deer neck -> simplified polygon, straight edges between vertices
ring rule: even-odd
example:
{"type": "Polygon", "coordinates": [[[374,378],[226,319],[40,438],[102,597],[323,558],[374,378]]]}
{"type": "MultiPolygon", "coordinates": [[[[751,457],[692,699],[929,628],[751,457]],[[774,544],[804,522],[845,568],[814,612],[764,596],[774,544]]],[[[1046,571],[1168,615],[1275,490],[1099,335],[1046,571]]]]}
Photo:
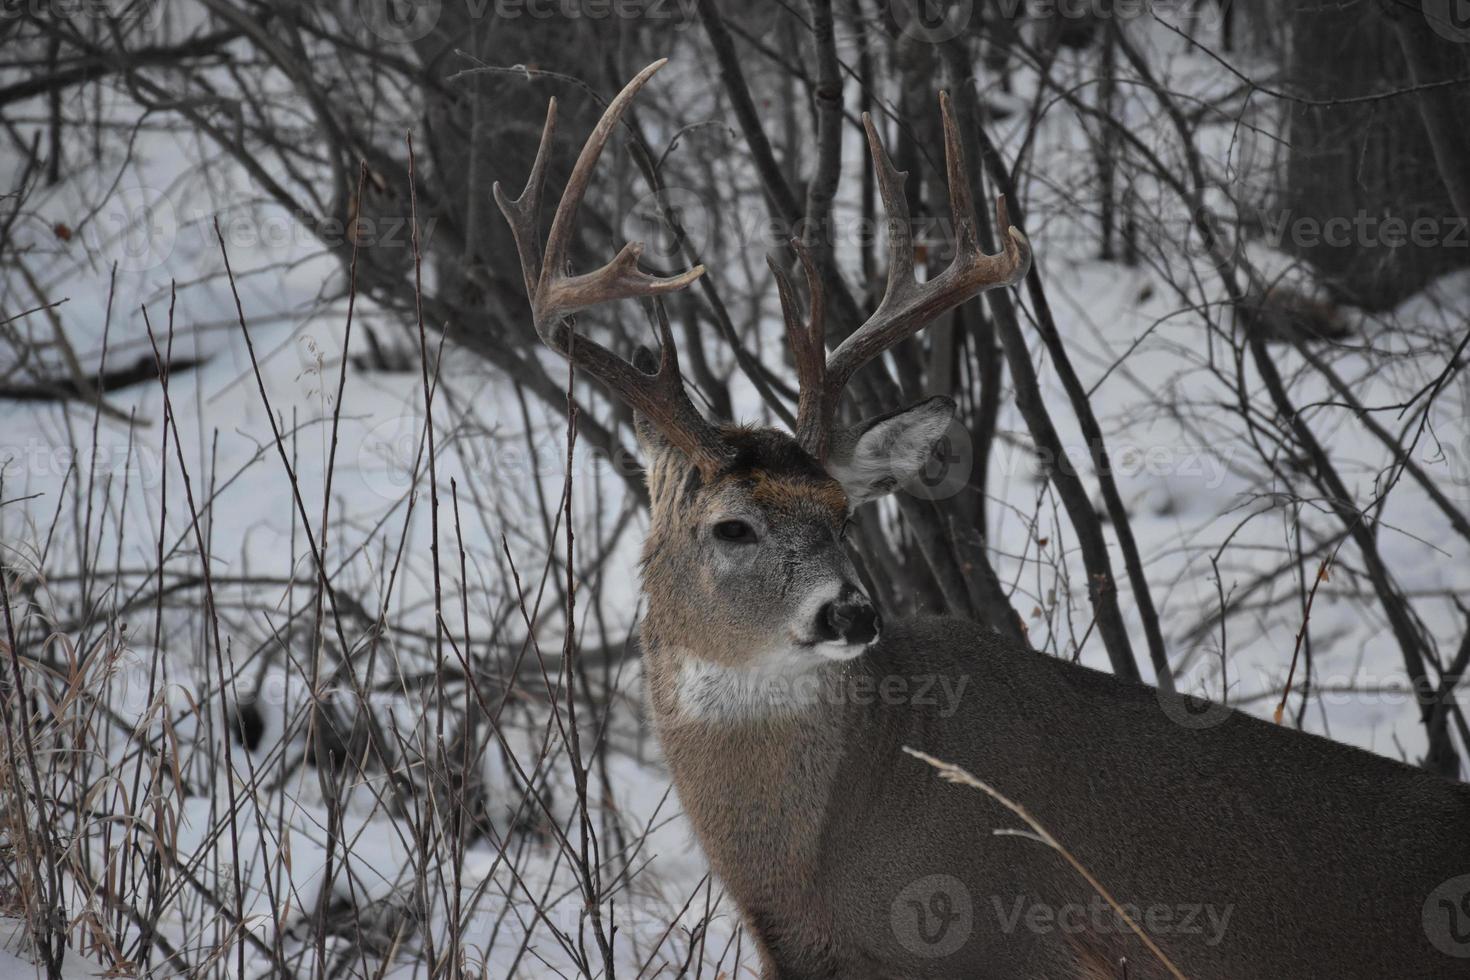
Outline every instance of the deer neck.
{"type": "Polygon", "coordinates": [[[642,629],[645,671],[658,734],[681,801],[714,868],[737,897],[754,904],[801,894],[815,877],[822,835],[853,737],[864,729],[853,717],[857,709],[842,693],[855,664],[822,663],[803,669],[790,667],[801,658],[781,650],[748,658],[741,667],[720,666],[727,649],[701,649],[701,641],[686,642],[690,636],[719,636],[718,629],[670,636],[653,605],[642,629]]]}

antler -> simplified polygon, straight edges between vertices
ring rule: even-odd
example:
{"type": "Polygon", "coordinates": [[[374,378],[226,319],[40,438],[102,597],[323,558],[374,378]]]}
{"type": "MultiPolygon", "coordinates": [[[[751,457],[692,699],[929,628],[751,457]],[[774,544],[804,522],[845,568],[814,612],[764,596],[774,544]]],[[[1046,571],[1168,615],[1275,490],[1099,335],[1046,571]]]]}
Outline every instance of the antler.
{"type": "Polygon", "coordinates": [[[555,213],[542,257],[538,246],[537,221],[548,153],[556,125],[556,99],[551,99],[539,146],[526,186],[518,198],[507,199],[497,181],[493,193],[513,232],[538,336],[546,345],[606,386],[609,391],[649,419],[667,439],[707,473],[716,469],[729,457],[716,428],[701,415],[684,390],[672,334],[666,320],[659,318],[661,353],[657,371],[650,375],[590,338],[575,332],[567,317],[591,306],[623,298],[660,296],[681,289],[705,273],[702,265],[670,278],[650,275],[637,268],[644,244],[629,241],[608,264],[593,272],[571,276],[566,265],[578,209],[602,150],[638,91],[668,60],[659,59],[636,75],[608,106],[580,152],[555,213]]]}
{"type": "Polygon", "coordinates": [[[820,279],[808,249],[799,240],[791,243],[802,265],[811,298],[809,316],[803,323],[794,289],[784,271],[773,261],[769,262],[776,280],[788,337],[800,379],[796,439],[819,462],[825,458],[838,401],[847,382],[858,369],[957,306],[983,291],[1016,283],[1028,273],[1031,257],[1029,245],[1020,230],[1010,225],[1005,197],[996,198],[997,227],[1005,237],[1002,253],[987,256],[978,245],[975,215],[963,155],[947,92],[941,94],[947,177],[957,254],[945,272],[921,284],[914,280],[914,251],[908,208],[902,187],[907,173],[896,171],[868,114],[863,119],[887,216],[889,267],[886,291],[876,311],[829,355],[825,357],[825,301],[820,279]]]}

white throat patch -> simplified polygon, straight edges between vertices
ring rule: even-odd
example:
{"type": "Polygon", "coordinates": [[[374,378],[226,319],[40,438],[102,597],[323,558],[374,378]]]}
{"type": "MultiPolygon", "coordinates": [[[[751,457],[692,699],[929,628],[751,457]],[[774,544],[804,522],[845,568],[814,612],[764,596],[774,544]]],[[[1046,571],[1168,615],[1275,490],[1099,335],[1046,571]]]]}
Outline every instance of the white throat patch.
{"type": "Polygon", "coordinates": [[[680,666],[677,687],[678,712],[689,721],[736,723],[795,716],[841,696],[846,663],[863,654],[867,646],[826,643],[813,647],[783,648],[767,652],[750,663],[732,668],[690,656],[680,666]]]}

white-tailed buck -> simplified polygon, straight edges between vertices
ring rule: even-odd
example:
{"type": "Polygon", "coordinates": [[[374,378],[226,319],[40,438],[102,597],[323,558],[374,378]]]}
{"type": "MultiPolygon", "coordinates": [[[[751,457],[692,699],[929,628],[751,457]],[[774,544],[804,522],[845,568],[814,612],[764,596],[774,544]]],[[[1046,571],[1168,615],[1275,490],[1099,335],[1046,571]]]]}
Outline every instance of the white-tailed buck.
{"type": "Polygon", "coordinates": [[[656,727],[680,798],[709,860],[740,909],[769,978],[1190,978],[1194,980],[1312,980],[1470,977],[1470,801],[1470,788],[1360,750],[1224,710],[1195,725],[1172,696],[1009,644],[982,626],[952,618],[881,622],[850,565],[843,536],[850,512],[915,475],[952,419],[954,403],[937,397],[849,428],[833,428],[843,387],[860,367],[980,291],[1014,285],[1029,269],[1030,247],[997,204],[1002,253],[982,253],[955,124],[945,99],[942,116],[957,255],[944,273],[918,284],[902,182],[869,120],[866,129],[888,218],[888,285],[877,311],[827,354],[821,276],[798,244],[810,299],[805,317],[790,281],[773,263],[800,384],[796,433],[707,422],[686,394],[667,325],[657,366],[636,366],[574,330],[568,317],[597,303],[672,293],[697,279],[702,267],[665,279],[639,271],[639,245],[630,243],[603,269],[575,276],[566,268],[577,212],[603,146],[659,62],[640,72],[608,107],[573,168],[542,251],[537,216],[556,114],[553,101],[528,185],[517,200],[495,195],[514,232],[539,337],[636,410],[651,499],[651,530],[644,550],[642,650],[656,727]],[[964,767],[1028,809],[1159,946],[1155,955],[1058,852],[1023,834],[995,835],[1019,821],[985,794],[944,782],[905,745],[964,767]]]}

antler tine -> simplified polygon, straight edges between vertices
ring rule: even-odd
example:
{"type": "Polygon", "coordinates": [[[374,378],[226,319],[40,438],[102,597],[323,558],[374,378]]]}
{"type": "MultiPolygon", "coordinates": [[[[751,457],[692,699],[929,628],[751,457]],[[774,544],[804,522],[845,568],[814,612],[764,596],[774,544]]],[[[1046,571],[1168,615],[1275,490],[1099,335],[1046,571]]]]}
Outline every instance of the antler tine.
{"type": "Polygon", "coordinates": [[[612,260],[596,271],[576,276],[567,273],[567,258],[578,211],[601,153],[637,93],[668,60],[660,59],[639,72],[609,104],[580,152],[555,213],[544,251],[538,249],[536,230],[540,199],[556,118],[555,99],[550,104],[537,155],[525,188],[518,198],[509,201],[497,182],[493,193],[513,232],[531,305],[535,328],[543,343],[598,380],[611,392],[650,420],[670,442],[683,451],[707,474],[718,468],[729,457],[716,429],[698,412],[685,392],[672,336],[665,321],[658,324],[662,353],[656,374],[645,373],[591,338],[575,333],[567,317],[591,306],[624,298],[657,297],[683,288],[704,274],[703,265],[669,278],[650,275],[637,268],[643,245],[639,242],[627,242],[612,260]]]}
{"type": "Polygon", "coordinates": [[[955,225],[956,255],[947,269],[921,285],[914,279],[914,248],[903,184],[906,174],[895,169],[870,117],[864,114],[864,123],[887,216],[889,268],[886,290],[877,310],[827,357],[820,394],[809,399],[803,389],[798,421],[803,445],[819,459],[823,459],[841,393],[855,371],[980,292],[1014,284],[1024,277],[1032,260],[1029,245],[1020,231],[1011,226],[1004,196],[997,197],[996,214],[1005,247],[999,254],[985,255],[978,245],[975,214],[961,145],[947,94],[941,95],[951,212],[955,225]]]}
{"type": "Polygon", "coordinates": [[[820,405],[825,386],[826,360],[825,337],[825,297],[811,252],[800,239],[792,239],[789,244],[800,260],[808,287],[809,311],[807,318],[803,321],[799,300],[787,274],[774,257],[768,256],[767,261],[776,281],[788,345],[792,352],[798,378],[797,441],[815,455],[819,455],[822,445],[819,427],[822,417],[820,405]]]}
{"type": "Polygon", "coordinates": [[[557,101],[553,96],[548,103],[547,114],[533,165],[522,193],[514,199],[507,199],[498,180],[492,186],[492,194],[510,225],[521,265],[528,297],[534,298],[542,266],[536,226],[540,207],[540,196],[544,186],[546,164],[556,127],[557,101]]]}
{"type": "MultiPolygon", "coordinates": [[[[945,148],[946,176],[949,191],[952,221],[957,256],[972,256],[982,254],[978,245],[977,222],[962,146],[953,115],[951,101],[947,91],[941,91],[940,100],[945,148]]],[[[1002,228],[1009,228],[1008,222],[1002,228]]]]}
{"type": "Polygon", "coordinates": [[[911,222],[904,187],[908,175],[906,171],[897,171],[888,155],[870,114],[865,112],[862,119],[878,179],[880,193],[887,218],[889,265],[887,289],[880,307],[887,304],[894,291],[912,282],[914,259],[911,222]]]}
{"type": "Polygon", "coordinates": [[[636,265],[643,248],[642,242],[630,242],[602,269],[580,276],[565,277],[567,254],[573,234],[577,212],[603,148],[641,88],[668,60],[660,59],[639,72],[610,103],[581,151],[568,181],[548,234],[538,298],[542,305],[537,314],[547,320],[615,298],[661,295],[680,289],[702,276],[704,268],[700,265],[680,275],[664,278],[643,273],[636,265]]]}

